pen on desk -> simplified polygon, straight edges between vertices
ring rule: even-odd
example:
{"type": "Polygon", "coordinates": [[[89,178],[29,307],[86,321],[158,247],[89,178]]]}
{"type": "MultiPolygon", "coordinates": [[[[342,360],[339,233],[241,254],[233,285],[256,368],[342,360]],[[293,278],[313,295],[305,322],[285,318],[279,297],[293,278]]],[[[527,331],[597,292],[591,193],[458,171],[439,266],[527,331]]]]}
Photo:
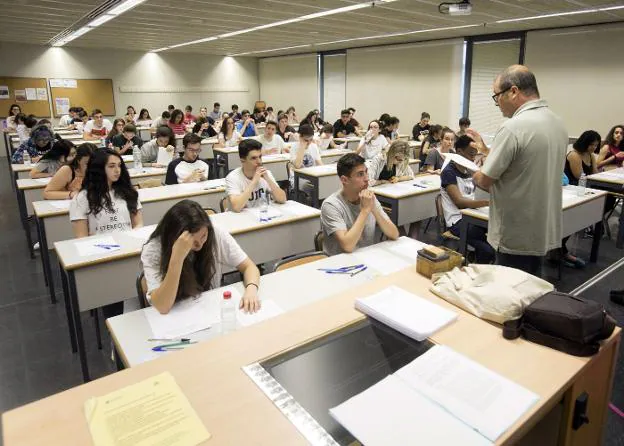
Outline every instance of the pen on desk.
{"type": "Polygon", "coordinates": [[[190,338],[182,338],[178,339],[172,338],[166,339],[168,338],[149,338],[148,341],[151,342],[180,342],[184,343],[186,342],[190,342],[190,338]]]}
{"type": "Polygon", "coordinates": [[[107,250],[115,248],[119,248],[122,247],[118,244],[95,244],[94,246],[104,249],[108,249],[107,250]]]}
{"type": "Polygon", "coordinates": [[[352,277],[366,270],[367,268],[367,266],[362,267],[364,268],[359,269],[359,270],[352,273],[349,275],[352,277]]]}
{"type": "Polygon", "coordinates": [[[417,183],[413,183],[413,186],[423,188],[427,188],[427,186],[417,183]]]}

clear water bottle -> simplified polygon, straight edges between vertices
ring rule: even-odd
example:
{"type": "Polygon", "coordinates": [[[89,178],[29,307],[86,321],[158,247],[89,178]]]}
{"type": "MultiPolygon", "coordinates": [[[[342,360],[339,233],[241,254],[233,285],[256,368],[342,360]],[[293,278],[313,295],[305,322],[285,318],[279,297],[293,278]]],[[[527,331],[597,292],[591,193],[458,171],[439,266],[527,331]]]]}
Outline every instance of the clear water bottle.
{"type": "Polygon", "coordinates": [[[270,193],[267,192],[263,198],[261,199],[260,210],[260,222],[268,222],[269,220],[269,215],[270,197],[270,193]]]}
{"type": "Polygon", "coordinates": [[[141,156],[139,148],[135,145],[133,148],[133,154],[134,168],[137,172],[138,171],[142,170],[142,163],[141,156]]]}
{"type": "Polygon", "coordinates": [[[28,151],[25,150],[23,153],[23,162],[24,166],[30,166],[32,165],[31,158],[28,152],[28,151]]]}
{"type": "Polygon", "coordinates": [[[227,334],[236,330],[236,309],[230,291],[225,291],[223,294],[223,298],[221,304],[221,330],[222,334],[227,334]]]}
{"type": "Polygon", "coordinates": [[[585,174],[586,173],[582,172],[578,182],[578,186],[577,190],[578,196],[584,196],[586,192],[587,179],[585,174]]]}

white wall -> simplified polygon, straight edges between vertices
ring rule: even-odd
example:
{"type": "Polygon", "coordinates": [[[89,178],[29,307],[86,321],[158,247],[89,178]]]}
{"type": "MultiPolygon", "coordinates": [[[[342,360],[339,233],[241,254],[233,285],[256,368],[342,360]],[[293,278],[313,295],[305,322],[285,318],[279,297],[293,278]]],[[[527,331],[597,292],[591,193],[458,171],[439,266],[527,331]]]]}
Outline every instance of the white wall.
{"type": "Polygon", "coordinates": [[[346,54],[338,54],[334,55],[329,55],[324,57],[323,68],[323,86],[324,92],[322,116],[328,121],[333,123],[340,115],[341,111],[347,107],[346,100],[346,54]]]}
{"type": "Polygon", "coordinates": [[[171,103],[181,108],[188,104],[198,111],[200,106],[205,105],[211,108],[213,102],[218,101],[227,110],[235,102],[242,108],[252,107],[259,96],[257,59],[174,53],[150,53],[104,49],[56,48],[0,42],[0,75],[5,76],[57,78],[109,78],[113,80],[114,94],[117,116],[123,115],[127,105],[133,105],[138,112],[140,108],[147,107],[154,119],[171,103]],[[214,90],[218,91],[164,92],[119,92],[130,87],[158,90],[193,89],[214,90]]]}
{"type": "Polygon", "coordinates": [[[307,54],[303,55],[265,58],[259,60],[259,81],[260,99],[266,102],[268,106],[272,106],[276,114],[280,109],[285,111],[290,106],[294,106],[300,119],[304,118],[309,111],[318,107],[318,81],[317,58],[316,54],[307,54]]]}
{"type": "Polygon", "coordinates": [[[571,136],[578,136],[585,130],[592,129],[598,131],[604,139],[611,126],[624,123],[624,109],[621,101],[624,96],[624,59],[621,54],[621,50],[624,46],[624,26],[620,24],[545,31],[529,32],[527,36],[525,62],[531,70],[535,73],[542,98],[546,99],[554,111],[563,118],[571,136]]]}
{"type": "Polygon", "coordinates": [[[459,116],[462,72],[463,41],[460,39],[387,47],[348,50],[347,55],[347,105],[357,109],[356,117],[364,127],[369,121],[378,118],[384,111],[401,119],[400,129],[401,133],[411,134],[411,128],[419,121],[421,112],[426,111],[431,114],[432,122],[456,127],[459,116]]]}

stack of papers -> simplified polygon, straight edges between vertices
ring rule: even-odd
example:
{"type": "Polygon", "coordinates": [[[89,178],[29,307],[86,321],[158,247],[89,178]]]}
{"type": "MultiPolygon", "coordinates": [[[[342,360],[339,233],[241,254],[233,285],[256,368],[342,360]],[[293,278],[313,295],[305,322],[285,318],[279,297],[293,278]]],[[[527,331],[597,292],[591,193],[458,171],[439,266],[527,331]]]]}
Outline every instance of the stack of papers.
{"type": "Polygon", "coordinates": [[[363,443],[369,446],[392,444],[412,444],[415,437],[419,444],[434,444],[491,445],[540,399],[536,394],[497,374],[445,346],[436,345],[414,361],[360,394],[329,411],[331,415],[363,443]]]}
{"type": "Polygon", "coordinates": [[[444,153],[440,152],[440,153],[444,159],[442,170],[452,161],[456,164],[466,168],[467,169],[472,172],[477,172],[481,169],[473,162],[466,158],[461,155],[453,153],[444,153]]]}
{"type": "Polygon", "coordinates": [[[368,297],[355,299],[355,307],[363,313],[418,341],[422,341],[457,319],[457,314],[425,299],[408,292],[401,288],[395,286],[391,286],[379,292],[368,297]]]}

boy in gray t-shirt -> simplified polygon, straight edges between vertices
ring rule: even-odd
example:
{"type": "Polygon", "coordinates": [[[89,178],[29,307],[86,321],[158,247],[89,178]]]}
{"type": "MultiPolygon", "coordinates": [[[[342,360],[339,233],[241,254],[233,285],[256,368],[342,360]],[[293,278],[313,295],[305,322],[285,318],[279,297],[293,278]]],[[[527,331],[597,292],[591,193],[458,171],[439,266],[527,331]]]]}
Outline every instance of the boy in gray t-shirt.
{"type": "Polygon", "coordinates": [[[344,252],[352,252],[356,249],[374,244],[380,239],[381,231],[390,239],[395,239],[399,237],[398,229],[390,220],[383,210],[372,191],[368,190],[368,175],[364,158],[356,154],[348,154],[339,159],[337,166],[337,172],[343,186],[341,190],[334,193],[325,200],[321,208],[321,223],[324,236],[324,252],[328,255],[335,255],[344,252]]]}

